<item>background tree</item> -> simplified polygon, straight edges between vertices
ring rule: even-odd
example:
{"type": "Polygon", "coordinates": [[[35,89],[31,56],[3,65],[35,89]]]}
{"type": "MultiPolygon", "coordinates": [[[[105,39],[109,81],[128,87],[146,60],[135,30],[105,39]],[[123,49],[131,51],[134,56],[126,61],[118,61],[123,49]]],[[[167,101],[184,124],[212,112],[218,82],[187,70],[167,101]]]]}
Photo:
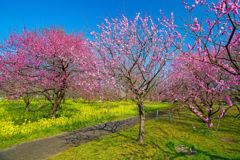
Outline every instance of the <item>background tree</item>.
{"type": "Polygon", "coordinates": [[[99,32],[92,32],[94,39],[91,44],[103,62],[105,67],[116,81],[117,85],[131,91],[134,95],[137,104],[140,120],[138,140],[142,144],[144,141],[144,125],[145,115],[143,102],[145,97],[156,84],[156,82],[163,74],[167,59],[171,57],[175,50],[173,42],[180,38],[179,33],[175,31],[176,25],[174,26],[173,13],[169,19],[163,15],[158,21],[158,23],[154,23],[151,17],[140,18],[138,14],[132,21],[123,16],[121,19],[112,19],[111,21],[105,18],[105,24],[99,25],[99,32]]]}
{"type": "Polygon", "coordinates": [[[190,16],[194,18],[189,21],[191,22],[185,24],[186,31],[193,40],[187,42],[190,43],[186,52],[184,48],[181,48],[183,52],[188,53],[198,53],[200,58],[206,54],[206,62],[218,67],[228,74],[235,76],[235,85],[231,85],[231,97],[236,103],[240,101],[239,97],[240,89],[240,52],[239,48],[240,44],[240,17],[239,13],[240,5],[239,0],[221,0],[210,2],[203,0],[196,0],[191,4],[186,3],[188,2],[183,1],[185,7],[189,12],[190,16]],[[201,19],[194,16],[194,12],[199,9],[206,11],[206,18],[201,19]]]}
{"type": "MultiPolygon", "coordinates": [[[[225,72],[224,72],[219,68],[215,66],[205,62],[204,58],[208,58],[206,57],[200,58],[198,54],[181,54],[176,57],[172,65],[172,69],[169,73],[168,79],[162,85],[160,88],[161,89],[165,88],[164,92],[170,97],[174,100],[176,99],[184,103],[188,107],[190,111],[194,113],[200,120],[208,125],[209,128],[213,126],[212,120],[212,116],[218,113],[221,118],[221,114],[220,109],[226,110],[219,102],[223,101],[225,98],[225,96],[228,97],[228,91],[231,85],[233,84],[234,76],[225,72]]],[[[229,104],[230,108],[233,105],[229,104]]]]}
{"type": "Polygon", "coordinates": [[[0,88],[3,95],[9,99],[17,99],[22,98],[25,104],[25,111],[28,112],[29,110],[30,104],[30,100],[34,95],[31,91],[31,87],[33,86],[34,80],[30,81],[26,79],[25,79],[20,75],[22,75],[27,71],[22,68],[23,66],[22,57],[18,57],[20,56],[16,54],[11,54],[10,52],[6,52],[8,53],[2,55],[0,58],[0,65],[1,63],[0,70],[1,74],[0,83],[0,88]]]}
{"type": "Polygon", "coordinates": [[[66,34],[63,30],[51,28],[52,29],[46,29],[35,31],[30,31],[24,30],[22,34],[11,34],[9,38],[1,48],[1,51],[4,58],[2,58],[4,62],[2,66],[3,70],[3,76],[2,80],[8,83],[13,81],[11,88],[16,88],[10,92],[14,96],[22,95],[23,93],[34,94],[45,96],[52,106],[51,111],[51,117],[55,117],[58,110],[67,90],[71,90],[72,91],[79,88],[87,93],[99,88],[99,84],[97,80],[101,78],[98,69],[97,57],[91,52],[85,40],[83,40],[80,34],[75,35],[73,34],[66,34]]]}

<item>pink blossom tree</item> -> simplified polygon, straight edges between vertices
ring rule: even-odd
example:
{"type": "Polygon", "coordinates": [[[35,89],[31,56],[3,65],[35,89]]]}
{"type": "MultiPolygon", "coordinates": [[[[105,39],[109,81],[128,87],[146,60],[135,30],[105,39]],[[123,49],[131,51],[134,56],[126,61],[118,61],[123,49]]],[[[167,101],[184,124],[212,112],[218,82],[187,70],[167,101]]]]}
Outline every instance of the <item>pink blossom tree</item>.
{"type": "Polygon", "coordinates": [[[81,35],[67,34],[62,29],[45,29],[32,32],[24,30],[22,34],[11,34],[9,38],[1,48],[1,52],[3,56],[1,67],[2,76],[1,80],[3,85],[8,84],[13,86],[10,88],[10,94],[8,96],[18,97],[24,94],[34,94],[43,95],[52,104],[51,117],[55,117],[63,99],[67,91],[73,91],[79,88],[87,93],[88,93],[94,90],[98,90],[100,86],[98,79],[100,79],[99,69],[97,58],[90,50],[85,40],[83,40],[81,35]]]}
{"type": "Polygon", "coordinates": [[[192,23],[184,25],[189,29],[187,31],[193,39],[192,44],[188,44],[188,50],[186,51],[182,50],[183,52],[188,53],[195,53],[199,54],[199,57],[206,56],[206,63],[209,63],[222,69],[226,74],[230,74],[235,76],[235,81],[236,85],[231,85],[231,93],[234,93],[233,98],[239,101],[240,85],[240,52],[239,48],[240,42],[240,16],[239,12],[240,6],[239,0],[221,0],[215,1],[210,3],[205,0],[195,0],[195,2],[191,4],[183,1],[185,7],[194,18],[192,23]],[[201,20],[197,17],[194,17],[194,11],[199,9],[206,11],[206,18],[201,20]]]}
{"type": "MultiPolygon", "coordinates": [[[[222,70],[218,67],[211,64],[205,62],[204,58],[208,58],[206,57],[200,58],[198,54],[181,54],[176,57],[172,65],[172,69],[169,73],[168,78],[166,82],[160,85],[160,91],[162,91],[161,89],[165,88],[164,92],[170,97],[172,97],[172,100],[177,99],[187,105],[190,111],[194,113],[200,120],[208,125],[209,128],[213,126],[212,120],[212,116],[218,113],[220,118],[223,116],[223,112],[220,112],[220,110],[224,111],[227,108],[222,108],[222,106],[218,103],[226,98],[224,96],[228,97],[227,92],[232,84],[235,77],[231,73],[227,74],[222,70]]],[[[227,100],[229,107],[232,107],[231,101],[227,100]]]]}
{"type": "Polygon", "coordinates": [[[26,79],[23,79],[22,76],[20,76],[23,74],[24,70],[21,70],[17,71],[17,69],[21,68],[22,64],[21,58],[14,54],[10,54],[8,51],[7,53],[2,55],[0,58],[0,71],[1,75],[0,82],[0,90],[2,91],[3,95],[9,99],[23,98],[23,99],[25,103],[25,111],[27,112],[29,111],[30,99],[30,98],[34,95],[30,93],[31,91],[30,89],[34,82],[34,81],[31,82],[26,79]],[[19,75],[15,73],[19,72],[21,75],[19,75]]]}
{"type": "Polygon", "coordinates": [[[99,32],[91,32],[94,38],[91,44],[103,62],[105,67],[116,81],[118,86],[123,88],[132,92],[137,103],[140,121],[138,139],[140,144],[144,143],[144,122],[145,118],[144,105],[144,99],[146,96],[156,84],[156,81],[164,74],[164,67],[168,58],[172,56],[175,50],[174,44],[175,46],[177,43],[180,35],[175,31],[176,25],[174,25],[173,13],[169,19],[163,15],[159,18],[157,23],[154,23],[151,17],[140,18],[139,14],[132,20],[130,20],[124,16],[120,19],[110,19],[112,20],[105,19],[105,23],[99,26],[99,32]]]}

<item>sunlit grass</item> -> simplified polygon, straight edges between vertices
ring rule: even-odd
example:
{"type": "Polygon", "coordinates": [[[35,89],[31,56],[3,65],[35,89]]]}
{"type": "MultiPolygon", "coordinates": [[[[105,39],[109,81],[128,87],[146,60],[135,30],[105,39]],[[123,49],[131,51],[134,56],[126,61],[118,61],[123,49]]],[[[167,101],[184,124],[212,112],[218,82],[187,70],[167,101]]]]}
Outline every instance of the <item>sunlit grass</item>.
{"type": "MultiPolygon", "coordinates": [[[[137,160],[150,159],[148,160],[183,159],[207,160],[218,159],[240,159],[240,135],[239,120],[233,118],[228,116],[221,120],[221,126],[217,131],[217,126],[211,129],[208,129],[205,124],[197,121],[196,118],[184,113],[178,117],[177,115],[173,116],[173,120],[169,121],[168,115],[160,116],[160,118],[156,120],[150,120],[146,122],[146,134],[145,146],[139,145],[136,140],[138,130],[137,126],[128,130],[103,137],[98,140],[92,141],[74,148],[70,149],[51,158],[51,160],[89,160],[87,159],[96,160],[137,160]],[[184,146],[192,150],[194,154],[181,153],[177,152],[176,148],[180,146],[184,146]]],[[[217,120],[215,120],[215,124],[217,124],[217,120]]]]}
{"type": "MultiPolygon", "coordinates": [[[[49,118],[50,106],[46,101],[39,99],[31,101],[30,111],[27,113],[25,113],[24,105],[23,101],[12,101],[10,102],[5,100],[0,102],[0,148],[4,148],[25,141],[48,136],[63,132],[72,130],[80,128],[87,126],[105,122],[114,120],[123,119],[137,115],[137,111],[135,103],[131,101],[122,101],[112,102],[108,101],[102,102],[98,101],[90,102],[79,100],[75,102],[69,99],[61,106],[61,108],[57,114],[57,118],[53,119],[49,118]]],[[[149,112],[164,107],[168,107],[168,103],[162,103],[146,102],[146,111],[149,112]]]]}

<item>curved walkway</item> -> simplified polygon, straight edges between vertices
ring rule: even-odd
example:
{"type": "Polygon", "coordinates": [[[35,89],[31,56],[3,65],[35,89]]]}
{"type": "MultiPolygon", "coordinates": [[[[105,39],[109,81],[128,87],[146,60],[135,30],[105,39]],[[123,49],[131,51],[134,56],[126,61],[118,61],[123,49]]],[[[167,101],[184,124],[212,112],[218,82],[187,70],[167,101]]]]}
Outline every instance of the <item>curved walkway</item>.
{"type": "MultiPolygon", "coordinates": [[[[131,127],[138,123],[138,117],[134,117],[128,119],[116,121],[109,122],[102,124],[91,126],[77,130],[69,132],[62,133],[62,134],[51,137],[36,140],[19,144],[7,149],[0,151],[0,160],[42,160],[47,158],[58,153],[66,150],[70,148],[92,140],[94,140],[104,135],[114,133],[123,129],[131,127]]],[[[152,119],[157,117],[160,115],[166,114],[168,110],[158,111],[151,113],[146,114],[146,119],[152,119]]]]}

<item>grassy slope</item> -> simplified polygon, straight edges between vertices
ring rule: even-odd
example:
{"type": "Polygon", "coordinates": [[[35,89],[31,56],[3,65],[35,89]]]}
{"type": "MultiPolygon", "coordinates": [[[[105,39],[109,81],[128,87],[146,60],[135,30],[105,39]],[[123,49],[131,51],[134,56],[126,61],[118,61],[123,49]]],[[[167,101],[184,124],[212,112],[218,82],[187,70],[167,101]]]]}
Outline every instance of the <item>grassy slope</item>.
{"type": "MultiPolygon", "coordinates": [[[[34,100],[31,104],[31,108],[30,112],[26,113],[24,111],[24,105],[22,101],[14,101],[10,102],[8,101],[4,101],[0,102],[0,148],[5,148],[10,146],[21,142],[53,135],[66,131],[72,130],[91,125],[105,122],[119,119],[123,119],[137,115],[136,105],[131,101],[107,102],[86,102],[81,100],[76,103],[71,100],[67,100],[65,104],[64,103],[58,113],[58,117],[54,119],[49,119],[50,105],[46,101],[38,100],[34,100]],[[47,106],[43,107],[40,107],[42,104],[47,106]]],[[[146,105],[146,112],[169,106],[165,103],[153,103],[148,102],[146,105]]]]}
{"type": "Polygon", "coordinates": [[[59,154],[54,157],[50,158],[50,160],[86,160],[90,159],[103,160],[125,160],[130,159],[134,160],[151,159],[194,159],[198,160],[205,159],[203,160],[218,159],[240,159],[240,152],[239,119],[237,120],[226,116],[221,122],[221,126],[217,132],[216,128],[211,129],[207,129],[205,125],[200,122],[197,122],[195,118],[191,117],[185,117],[182,114],[179,119],[176,115],[172,123],[167,116],[163,116],[156,120],[151,120],[146,123],[146,146],[141,146],[136,142],[137,126],[131,129],[103,137],[101,139],[87,143],[71,149],[59,154]],[[193,155],[189,155],[176,152],[176,147],[180,145],[184,145],[196,151],[197,153],[193,155]],[[192,127],[196,125],[196,130],[192,127]]]}

